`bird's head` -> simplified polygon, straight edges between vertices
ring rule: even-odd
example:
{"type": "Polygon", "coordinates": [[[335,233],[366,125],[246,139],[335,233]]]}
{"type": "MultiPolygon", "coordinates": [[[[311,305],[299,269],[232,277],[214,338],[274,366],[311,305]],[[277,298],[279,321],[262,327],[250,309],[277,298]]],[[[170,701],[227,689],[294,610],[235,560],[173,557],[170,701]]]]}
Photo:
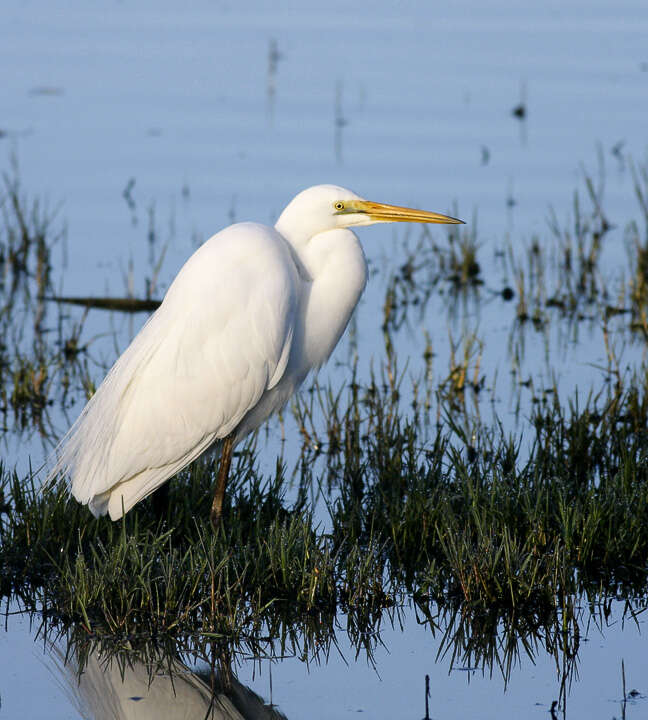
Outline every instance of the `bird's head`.
{"type": "Polygon", "coordinates": [[[408,222],[454,224],[463,224],[463,221],[437,213],[365,200],[348,189],[332,185],[319,185],[307,189],[298,194],[283,211],[276,224],[277,229],[286,237],[294,242],[302,242],[319,233],[334,229],[390,222],[408,222]]]}

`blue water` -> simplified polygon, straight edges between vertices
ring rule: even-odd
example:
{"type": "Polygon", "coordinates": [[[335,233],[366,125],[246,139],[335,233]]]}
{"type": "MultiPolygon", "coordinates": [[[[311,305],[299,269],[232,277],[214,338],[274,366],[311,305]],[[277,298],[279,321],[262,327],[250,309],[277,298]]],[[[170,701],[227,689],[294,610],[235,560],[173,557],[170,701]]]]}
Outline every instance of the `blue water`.
{"type": "MultiPolygon", "coordinates": [[[[638,215],[629,167],[611,152],[617,144],[637,161],[647,161],[648,73],[648,12],[644,1],[567,1],[538,4],[458,2],[441,5],[379,0],[365,6],[343,2],[237,3],[196,0],[188,10],[169,0],[118,2],[4,0],[0,25],[2,84],[0,159],[4,168],[15,154],[25,189],[57,206],[67,237],[53,252],[62,295],[124,294],[131,260],[136,294],[144,294],[144,276],[150,274],[147,230],[152,212],[158,237],[156,252],[168,245],[159,280],[161,293],[195,246],[232,220],[251,219],[272,222],[292,196],[308,185],[329,181],[349,187],[367,198],[457,214],[476,226],[487,287],[497,290],[511,280],[493,259],[496,249],[524,247],[537,234],[551,251],[547,222],[550,207],[565,224],[572,218],[572,193],[582,182],[584,166],[596,176],[598,147],[606,164],[605,198],[609,219],[620,227],[606,238],[605,256],[612,289],[625,259],[623,226],[638,215]],[[134,209],[121,195],[132,177],[134,209]],[[521,122],[511,111],[524,101],[527,117],[521,122]]],[[[389,633],[375,672],[361,663],[335,661],[309,671],[296,660],[273,667],[275,699],[290,717],[346,717],[361,711],[372,717],[423,717],[422,684],[426,671],[433,679],[432,717],[545,717],[557,683],[550,661],[540,655],[536,667],[524,660],[505,689],[500,679],[452,671],[435,662],[429,636],[410,623],[405,632],[389,633]]],[[[482,366],[500,416],[513,415],[516,392],[509,379],[515,343],[509,342],[512,310],[496,302],[451,316],[446,301],[442,301],[398,337],[398,355],[415,376],[422,373],[421,344],[426,330],[435,346],[434,376],[437,381],[448,375],[448,332],[457,340],[474,329],[484,342],[482,366]]],[[[620,714],[620,657],[625,657],[627,673],[639,673],[645,654],[636,628],[591,638],[569,696],[568,717],[609,717],[620,714]]],[[[599,326],[584,325],[573,342],[561,342],[554,327],[545,334],[527,330],[520,377],[533,376],[538,387],[556,381],[562,391],[597,386],[606,355],[599,326]]],[[[78,717],[47,680],[29,632],[14,625],[0,639],[2,673],[0,717],[78,717]],[[40,696],[30,691],[36,679],[47,690],[40,696]]],[[[419,230],[379,226],[360,233],[375,272],[356,320],[361,373],[384,355],[380,330],[383,296],[389,274],[402,259],[404,238],[414,246],[419,230]]],[[[127,321],[92,313],[85,328],[88,339],[118,324],[122,348],[144,318],[127,321]]],[[[43,446],[10,440],[10,460],[20,467],[43,460],[43,446]]],[[[344,384],[347,370],[334,368],[350,354],[344,342],[321,379],[344,384]]],[[[624,349],[630,366],[640,361],[643,348],[624,349]]],[[[642,717],[640,706],[627,708],[627,717],[642,717]]],[[[446,238],[443,229],[432,234],[439,244],[446,238]]],[[[264,675],[255,684],[267,696],[264,675]]]]}
{"type": "MultiPolygon", "coordinates": [[[[442,638],[417,625],[411,613],[406,613],[404,628],[384,626],[372,666],[362,652],[357,659],[342,630],[339,634],[339,649],[331,649],[328,660],[308,665],[294,657],[276,663],[244,661],[236,668],[239,680],[290,718],[308,717],[317,720],[358,717],[422,719],[425,708],[425,674],[430,675],[430,717],[450,720],[471,717],[497,720],[522,717],[547,718],[553,701],[561,697],[562,667],[539,645],[530,657],[521,647],[509,673],[497,666],[482,668],[451,661],[452,651],[439,657],[442,638]]],[[[35,639],[24,621],[12,617],[9,634],[0,634],[0,652],[12,661],[4,665],[0,689],[2,717],[48,717],[52,718],[163,717],[204,717],[186,714],[186,696],[177,682],[177,701],[169,690],[161,702],[155,698],[169,680],[157,676],[147,694],[145,682],[138,692],[150,699],[131,714],[80,713],[79,705],[97,707],[96,697],[104,698],[110,685],[128,707],[128,692],[120,691],[120,678],[116,671],[92,692],[79,693],[73,663],[66,672],[57,656],[35,639]],[[156,711],[144,710],[152,705],[156,711]]],[[[607,623],[583,622],[578,659],[567,680],[566,718],[606,719],[623,716],[623,677],[625,673],[626,719],[646,717],[645,644],[643,615],[623,621],[621,603],[617,603],[607,623]]],[[[133,669],[127,668],[126,688],[132,688],[133,669]]]]}

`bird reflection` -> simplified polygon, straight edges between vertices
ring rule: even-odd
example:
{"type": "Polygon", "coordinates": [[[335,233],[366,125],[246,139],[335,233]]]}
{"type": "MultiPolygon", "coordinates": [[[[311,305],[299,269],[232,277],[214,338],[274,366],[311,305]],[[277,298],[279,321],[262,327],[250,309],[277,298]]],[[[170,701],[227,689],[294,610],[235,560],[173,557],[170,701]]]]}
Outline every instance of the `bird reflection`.
{"type": "Polygon", "coordinates": [[[232,676],[229,679],[227,693],[222,691],[217,677],[211,678],[209,671],[202,673],[192,670],[176,658],[159,657],[152,659],[125,658],[115,654],[105,655],[96,648],[91,651],[80,674],[75,659],[69,657],[65,661],[65,653],[58,647],[52,647],[52,654],[58,671],[62,677],[67,693],[82,716],[96,720],[225,720],[286,720],[285,716],[232,676]]]}

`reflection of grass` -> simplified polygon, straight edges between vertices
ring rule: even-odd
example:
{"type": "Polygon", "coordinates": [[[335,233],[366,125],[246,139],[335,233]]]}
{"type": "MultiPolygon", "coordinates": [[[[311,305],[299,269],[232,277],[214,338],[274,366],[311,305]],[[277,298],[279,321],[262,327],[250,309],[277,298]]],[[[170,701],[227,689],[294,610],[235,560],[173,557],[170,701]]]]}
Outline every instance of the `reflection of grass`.
{"type": "Polygon", "coordinates": [[[157,290],[158,278],[165,255],[166,244],[156,253],[157,238],[153,208],[149,214],[150,276],[146,278],[146,299],[122,298],[73,298],[56,296],[53,280],[52,250],[65,238],[65,227],[57,218],[57,213],[40,200],[32,198],[22,190],[17,162],[13,160],[10,172],[3,173],[0,185],[0,337],[0,411],[4,416],[4,428],[19,431],[36,426],[43,436],[52,435],[47,409],[56,402],[63,408],[68,408],[71,393],[75,397],[80,389],[84,399],[94,384],[89,372],[86,353],[88,344],[80,341],[86,314],[74,321],[65,306],[69,304],[81,306],[87,311],[92,308],[121,312],[152,312],[160,303],[149,296],[157,290]],[[53,307],[57,317],[51,317],[53,307]]]}
{"type": "Polygon", "coordinates": [[[432,239],[429,230],[424,228],[420,239],[414,247],[405,247],[406,260],[391,278],[387,289],[383,306],[383,330],[396,330],[411,320],[411,315],[422,317],[435,290],[441,291],[446,286],[450,288],[450,295],[453,300],[460,298],[466,299],[471,291],[483,284],[478,256],[479,246],[477,242],[475,229],[465,229],[451,225],[442,244],[438,245],[432,239]]]}
{"type": "Polygon", "coordinates": [[[585,170],[583,174],[583,189],[574,193],[570,222],[561,222],[552,210],[549,219],[549,232],[523,243],[519,238],[508,240],[504,249],[496,252],[494,267],[484,270],[482,242],[478,242],[475,229],[452,227],[447,231],[445,239],[439,243],[425,229],[416,245],[404,247],[406,258],[390,279],[383,307],[383,330],[394,331],[423,322],[435,295],[444,298],[449,321],[453,322],[460,307],[472,314],[495,296],[501,299],[502,316],[508,314],[514,334],[522,334],[530,326],[539,331],[553,325],[566,325],[565,338],[569,338],[574,326],[584,321],[602,326],[612,317],[627,318],[625,324],[617,323],[617,330],[628,330],[635,336],[648,336],[648,166],[633,167],[634,188],[643,226],[631,221],[625,229],[624,238],[628,251],[627,267],[621,267],[617,256],[615,268],[606,267],[606,253],[622,232],[609,222],[604,196],[605,170],[600,155],[598,177],[585,170]],[[504,282],[499,286],[500,278],[492,278],[497,271],[503,273],[504,282]]]}
{"type": "Polygon", "coordinates": [[[335,402],[326,419],[329,430],[317,450],[306,448],[297,472],[299,491],[294,502],[286,502],[283,467],[264,480],[240,454],[221,529],[214,535],[208,522],[212,473],[208,464],[197,464],[170,485],[169,509],[161,522],[151,502],[140,505],[121,522],[94,520],[61,489],[38,494],[27,480],[3,474],[6,508],[0,528],[2,594],[34,610],[46,608],[47,623],[78,623],[87,635],[132,643],[153,638],[176,638],[192,647],[214,642],[255,653],[297,652],[312,657],[332,644],[342,612],[353,643],[372,652],[383,616],[411,598],[422,612],[461,607],[476,618],[489,615],[548,628],[564,616],[565,608],[584,592],[594,604],[617,592],[645,597],[648,548],[648,387],[643,386],[563,413],[557,404],[538,412],[532,419],[536,442],[523,457],[519,442],[494,432],[468,440],[456,426],[454,436],[438,433],[431,442],[423,442],[420,422],[405,419],[399,406],[398,387],[375,382],[323,397],[335,402]],[[318,473],[328,517],[306,499],[318,473]],[[314,453],[324,453],[325,467],[315,462],[314,453]]]}
{"type": "Polygon", "coordinates": [[[3,185],[0,191],[0,262],[2,269],[0,284],[0,332],[3,339],[0,343],[0,409],[4,416],[4,427],[19,430],[36,427],[44,434],[48,434],[47,408],[59,397],[64,405],[73,379],[82,385],[89,385],[87,370],[77,358],[84,348],[78,344],[82,323],[71,324],[59,315],[54,330],[47,326],[47,310],[43,297],[52,291],[51,251],[63,238],[64,230],[56,220],[56,214],[40,201],[29,198],[23,191],[19,181],[17,166],[14,162],[11,174],[3,174],[3,185]]]}
{"type": "Polygon", "coordinates": [[[0,262],[2,266],[2,279],[0,283],[0,325],[3,341],[0,345],[0,403],[5,416],[12,407],[18,427],[40,425],[44,409],[48,403],[51,384],[49,363],[42,336],[44,308],[38,297],[49,287],[51,270],[50,257],[51,246],[61,239],[61,232],[53,226],[53,214],[37,200],[31,200],[26,197],[18,181],[17,168],[14,162],[13,173],[3,175],[0,193],[0,262]],[[34,338],[31,343],[25,342],[25,336],[34,338]]]}
{"type": "Polygon", "coordinates": [[[0,262],[3,267],[2,279],[0,286],[4,295],[12,302],[20,292],[29,294],[28,282],[33,279],[37,293],[41,294],[49,287],[51,270],[50,253],[52,245],[61,240],[62,232],[54,227],[55,213],[51,211],[39,201],[28,199],[23,192],[18,177],[17,165],[14,161],[11,175],[4,173],[2,177],[3,185],[0,197],[0,213],[2,217],[2,228],[0,234],[0,262]]]}
{"type": "Polygon", "coordinates": [[[439,383],[437,394],[439,401],[439,407],[446,407],[452,411],[465,409],[465,391],[468,387],[477,395],[483,387],[483,378],[480,378],[481,357],[483,348],[483,342],[477,338],[475,333],[463,336],[462,358],[457,359],[458,345],[450,335],[449,342],[450,347],[449,374],[446,379],[439,383]],[[468,378],[471,368],[473,364],[472,379],[468,378]]]}

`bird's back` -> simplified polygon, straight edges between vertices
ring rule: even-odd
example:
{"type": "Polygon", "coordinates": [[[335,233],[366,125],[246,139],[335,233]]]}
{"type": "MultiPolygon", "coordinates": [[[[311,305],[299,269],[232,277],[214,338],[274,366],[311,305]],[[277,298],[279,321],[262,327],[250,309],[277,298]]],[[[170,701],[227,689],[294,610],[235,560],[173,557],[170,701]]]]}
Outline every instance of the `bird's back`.
{"type": "Polygon", "coordinates": [[[276,385],[284,374],[293,337],[300,296],[300,280],[287,243],[274,229],[251,223],[236,224],[212,237],[191,256],[171,285],[162,304],[122,354],[59,447],[59,456],[52,474],[70,473],[73,495],[98,515],[107,511],[115,519],[217,441],[231,433],[267,390],[276,385]]]}

